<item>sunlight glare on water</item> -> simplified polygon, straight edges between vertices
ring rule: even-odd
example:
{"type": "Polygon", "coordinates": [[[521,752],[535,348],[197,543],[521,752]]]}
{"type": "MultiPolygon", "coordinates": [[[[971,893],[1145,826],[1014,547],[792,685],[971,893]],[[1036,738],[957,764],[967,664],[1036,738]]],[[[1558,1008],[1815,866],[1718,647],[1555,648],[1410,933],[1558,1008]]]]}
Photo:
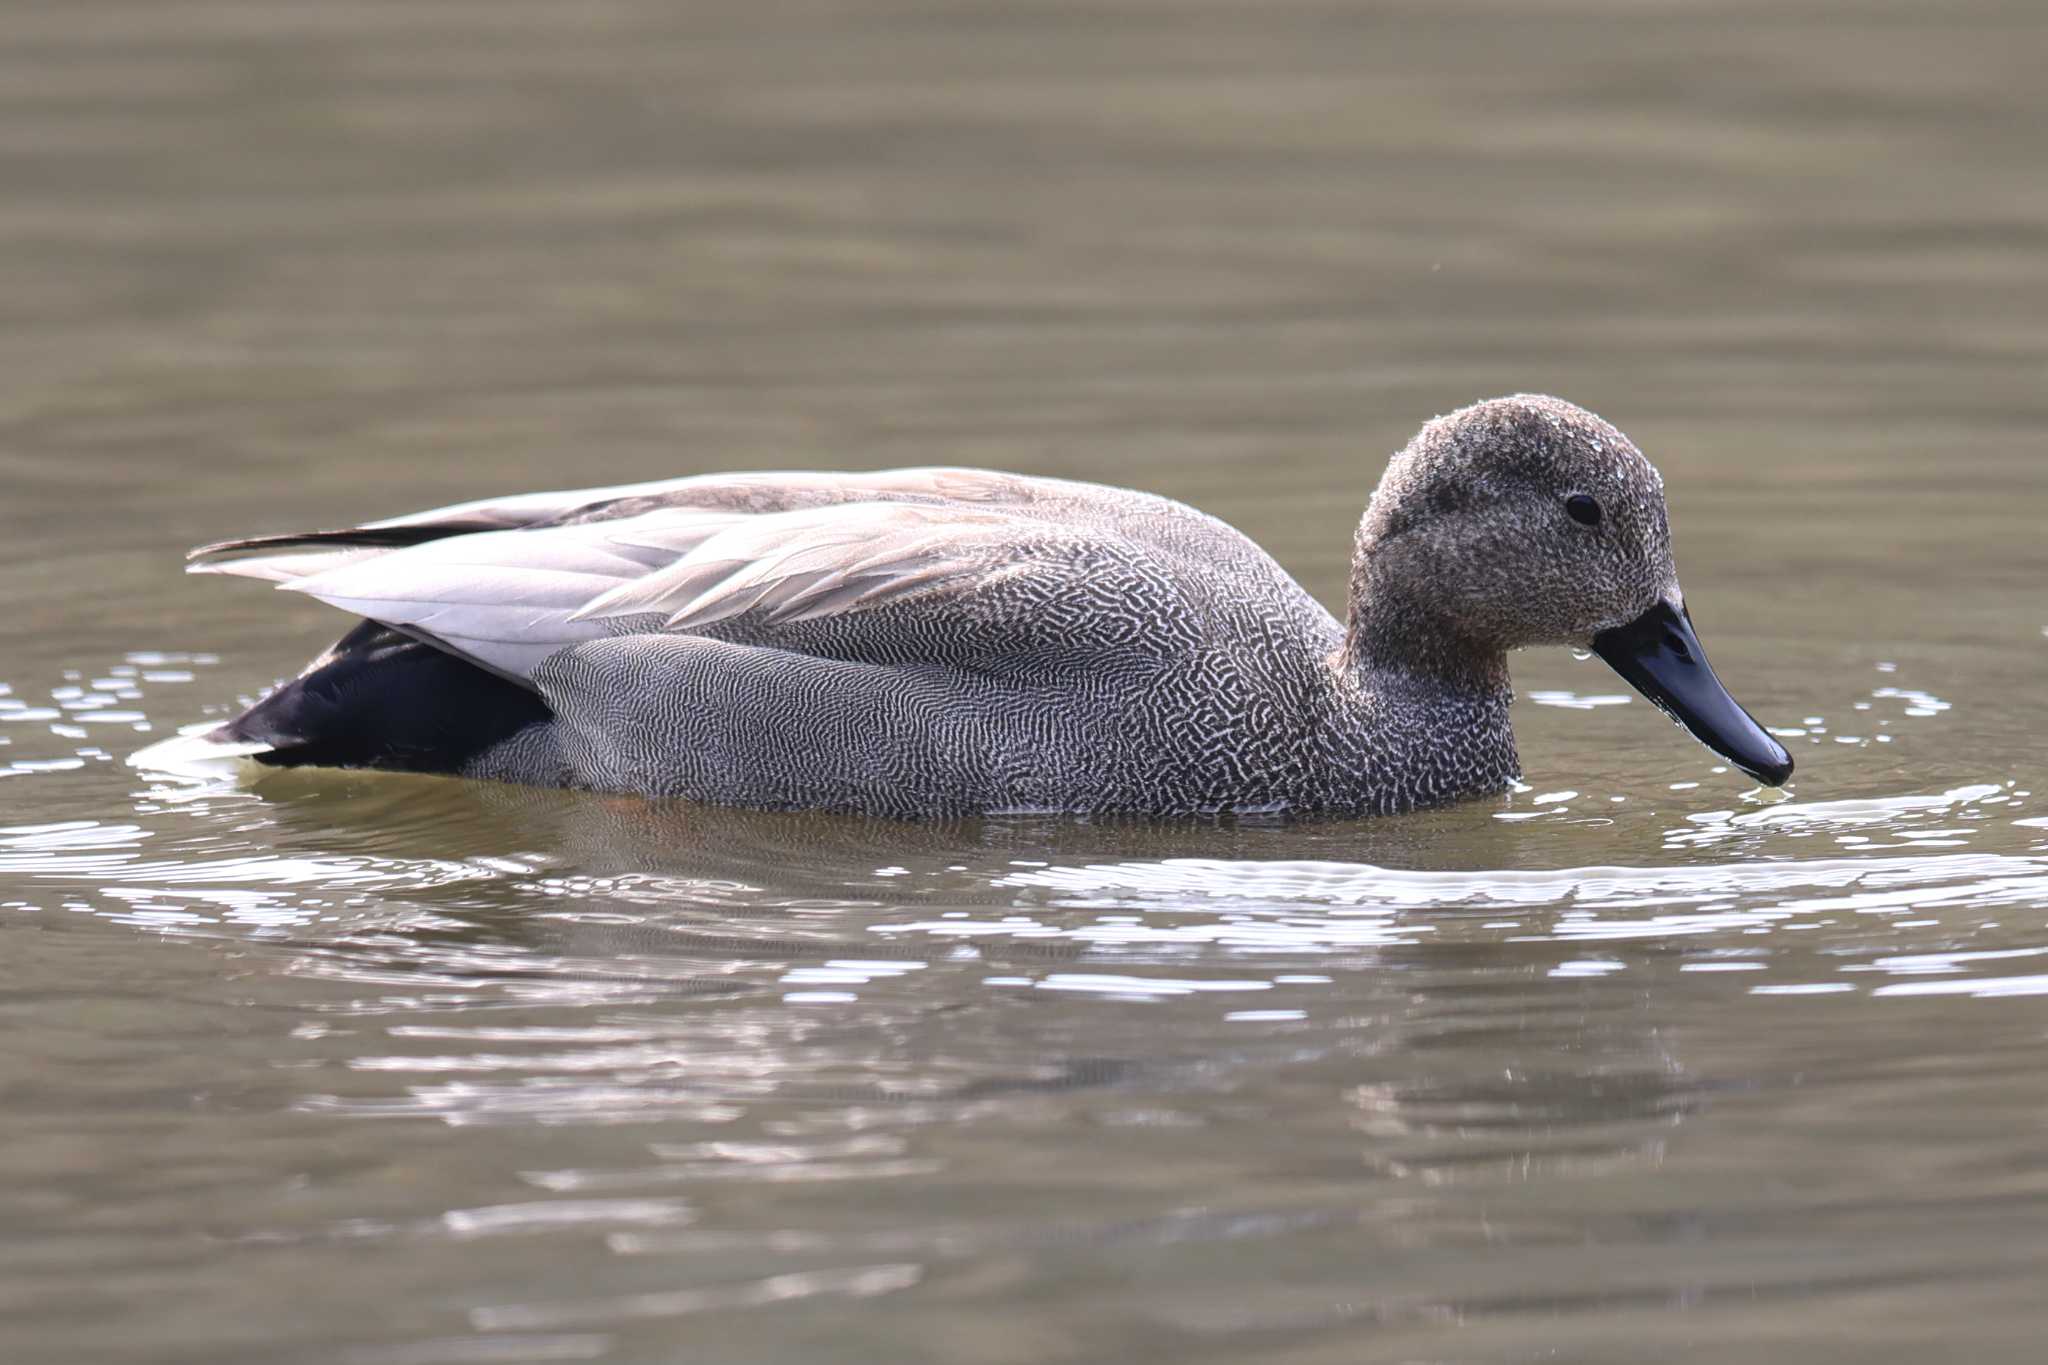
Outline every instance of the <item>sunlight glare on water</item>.
{"type": "MultiPolygon", "coordinates": [[[[366,1295],[395,1280],[336,1268],[352,1247],[383,1246],[432,1288],[385,1359],[605,1359],[662,1339],[668,1325],[942,1292],[990,1305],[984,1266],[1058,1283],[1092,1332],[1173,1330],[1223,1342],[1268,1331],[1429,1333],[1444,1314],[1512,1324],[1529,1304],[1579,1303],[1587,1318],[1757,1290],[1757,1257],[1775,1265],[1768,1302],[1831,1304],[1883,1287],[1912,1301],[1946,1282],[1952,1247],[1850,1233],[1937,1212],[2012,1238],[1984,1194],[2018,1197],[1998,1121],[1919,1145],[1926,1103],[2021,1105],[2040,1019],[1950,1021],[1939,1067],[1883,1079],[1929,1040],[1927,1010],[1961,998],[2021,1010],[2048,988],[2048,842],[2016,777],[1919,792],[1693,808],[1733,793],[1702,753],[1668,744],[1667,761],[1702,782],[1534,794],[1546,817],[1503,828],[1492,803],[1385,824],[1144,826],[1031,820],[924,826],[703,809],[421,779],[330,773],[141,777],[78,746],[58,719],[21,727],[15,748],[82,761],[17,778],[52,785],[49,814],[123,788],[127,819],[62,818],[0,829],[7,910],[68,937],[96,923],[149,948],[150,1042],[121,1045],[134,988],[106,980],[111,1022],[58,1012],[28,1025],[61,1056],[94,1039],[110,1073],[56,1084],[39,1116],[103,1144],[157,1134],[127,1184],[189,1165],[211,1142],[240,1158],[207,1182],[234,1232],[179,1273],[195,1296],[241,1245],[276,1253],[258,1278],[341,1273],[366,1295]],[[172,1093],[244,1071],[226,1096],[107,1128],[94,1097],[138,1065],[172,1093]],[[1338,1251],[1388,1267],[1367,1309],[1332,1311],[1338,1251]],[[1072,1264],[1149,1265],[1150,1287],[1115,1295],[1065,1278],[1072,1264]],[[1746,1165],[1809,1172],[1805,1195],[1761,1198],[1746,1165]],[[1868,1201],[1860,1181],[1916,1168],[1913,1199],[1868,1201]],[[1288,1269],[1268,1276],[1202,1250],[1243,1245],[1288,1269]],[[565,1255],[590,1261],[571,1284],[546,1269],[565,1255]],[[1819,1121],[1828,1143],[1804,1152],[1800,1124],[1819,1121]],[[396,1160],[434,1174],[394,1181],[396,1160]],[[1481,849],[1488,867],[1442,866],[1481,849]]],[[[150,1246],[183,1236],[121,1196],[86,1192],[112,1229],[95,1259],[114,1283],[144,1273],[150,1246]]],[[[190,681],[133,687],[132,708],[190,707],[190,681]]],[[[760,1340],[806,1340],[779,1317],[760,1340]]],[[[16,1144],[17,1179],[46,1158],[16,1144]]],[[[15,678],[10,697],[58,690],[15,678]]]]}

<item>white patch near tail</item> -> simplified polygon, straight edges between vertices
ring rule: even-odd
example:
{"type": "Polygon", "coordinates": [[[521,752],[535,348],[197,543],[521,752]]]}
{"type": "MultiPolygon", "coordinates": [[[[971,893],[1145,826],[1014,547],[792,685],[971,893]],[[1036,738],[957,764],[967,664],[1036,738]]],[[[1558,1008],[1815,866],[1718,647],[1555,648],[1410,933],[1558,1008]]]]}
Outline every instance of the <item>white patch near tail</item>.
{"type": "Polygon", "coordinates": [[[206,738],[219,727],[219,722],[207,722],[183,728],[177,735],[150,745],[129,756],[126,763],[133,768],[182,776],[203,778],[224,776],[236,770],[251,756],[271,751],[275,746],[261,741],[225,741],[206,738]]]}

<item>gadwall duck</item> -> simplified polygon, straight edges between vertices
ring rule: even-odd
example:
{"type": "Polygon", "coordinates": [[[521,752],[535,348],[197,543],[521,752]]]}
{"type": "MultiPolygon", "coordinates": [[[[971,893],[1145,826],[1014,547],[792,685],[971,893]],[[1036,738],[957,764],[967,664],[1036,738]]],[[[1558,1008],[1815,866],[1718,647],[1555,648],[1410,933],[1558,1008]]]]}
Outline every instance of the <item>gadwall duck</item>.
{"type": "Polygon", "coordinates": [[[408,770],[772,808],[822,808],[906,817],[1009,812],[1391,814],[1506,790],[1519,777],[1506,652],[1527,645],[1588,647],[1707,746],[1764,784],[1783,785],[1792,759],[1722,688],[1694,636],[1674,568],[1660,475],[1621,431],[1555,397],[1521,395],[1484,402],[1433,420],[1390,462],[1356,533],[1345,621],[1336,620],[1259,547],[1223,522],[1161,496],[1092,484],[949,467],[862,474],[750,473],[484,500],[342,530],[236,540],[194,550],[192,570],[266,579],[365,618],[302,673],[198,743],[264,763],[408,770]]]}

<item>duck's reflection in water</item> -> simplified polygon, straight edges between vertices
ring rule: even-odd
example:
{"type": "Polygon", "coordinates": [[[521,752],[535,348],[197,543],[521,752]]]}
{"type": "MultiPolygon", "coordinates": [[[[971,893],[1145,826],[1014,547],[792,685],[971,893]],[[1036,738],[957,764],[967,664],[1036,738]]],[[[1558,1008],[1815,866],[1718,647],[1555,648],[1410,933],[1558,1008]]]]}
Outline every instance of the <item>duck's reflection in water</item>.
{"type": "MultiPolygon", "coordinates": [[[[428,1113],[452,1122],[675,1122],[827,1135],[894,1133],[885,1165],[929,1162],[923,1131],[957,1122],[1073,1130],[1215,1128],[1255,1081],[1267,1110],[1277,1088],[1322,1111],[1324,1154],[1359,1180],[1442,1181],[1498,1162],[1603,1163],[1643,1158],[1716,1087],[1681,1064],[1654,998],[1583,994],[1583,951],[1536,934],[1588,884],[1586,873],[1396,871],[1359,858],[1411,859],[1456,819],[1467,856],[1489,847],[1511,861],[1528,834],[1477,812],[1417,821],[1291,827],[1236,821],[1175,824],[1028,819],[906,823],[798,812],[761,812],[385,775],[291,772],[257,785],[279,843],[424,858],[459,842],[477,873],[400,898],[431,913],[407,927],[382,917],[372,933],[331,935],[301,963],[318,974],[387,985],[410,970],[418,981],[355,1001],[358,1010],[407,1016],[355,1070],[418,1083],[317,1101],[351,1113],[428,1113]]],[[[767,1174],[701,1152],[647,1166],[556,1173],[562,1190],[590,1191],[767,1174]]],[[[806,1168],[791,1179],[838,1178],[830,1142],[759,1160],[806,1168]]]]}

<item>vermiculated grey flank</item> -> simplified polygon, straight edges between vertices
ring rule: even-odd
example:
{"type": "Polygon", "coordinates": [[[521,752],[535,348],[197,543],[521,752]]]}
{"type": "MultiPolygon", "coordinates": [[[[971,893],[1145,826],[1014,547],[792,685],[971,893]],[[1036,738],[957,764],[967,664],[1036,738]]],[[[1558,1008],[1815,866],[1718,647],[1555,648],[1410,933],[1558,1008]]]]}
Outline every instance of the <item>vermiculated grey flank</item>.
{"type": "Polygon", "coordinates": [[[385,767],[764,807],[813,807],[906,816],[1024,811],[1394,813],[1505,789],[1518,775],[1505,651],[1526,644],[1580,644],[1679,598],[1659,477],[1637,449],[1606,421],[1557,399],[1526,395],[1486,402],[1434,420],[1389,464],[1356,535],[1347,620],[1337,621],[1256,545],[1220,521],[1166,498],[1119,488],[966,469],[713,475],[638,486],[486,500],[348,530],[232,542],[195,552],[195,569],[267,579],[367,618],[304,673],[211,736],[271,763],[385,767]],[[1597,499],[1602,522],[1589,530],[1562,511],[1571,494],[1597,499]]]}

